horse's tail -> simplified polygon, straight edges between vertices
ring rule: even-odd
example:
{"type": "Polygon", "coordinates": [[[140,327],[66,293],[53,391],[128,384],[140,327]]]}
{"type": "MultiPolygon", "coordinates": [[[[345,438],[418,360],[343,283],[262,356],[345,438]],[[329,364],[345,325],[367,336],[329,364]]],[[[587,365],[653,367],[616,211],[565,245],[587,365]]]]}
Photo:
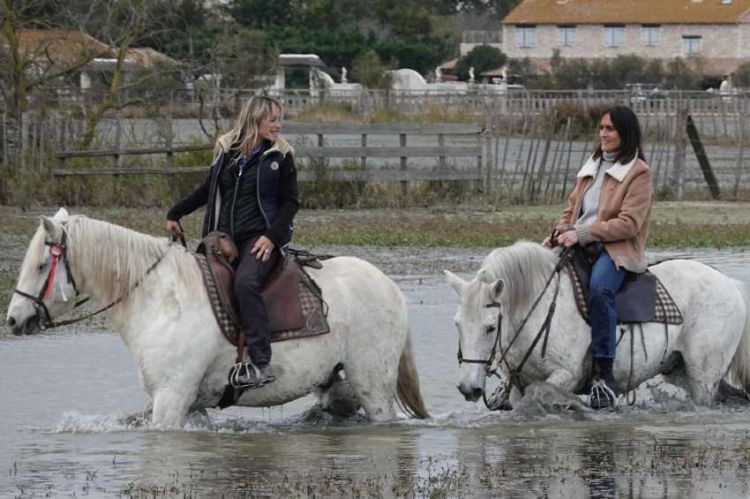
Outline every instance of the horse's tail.
{"type": "Polygon", "coordinates": [[[730,380],[738,384],[744,390],[746,394],[750,394],[750,296],[745,285],[737,281],[737,285],[745,303],[745,321],[742,336],[737,350],[729,367],[730,376],[730,380]]]}
{"type": "Polygon", "coordinates": [[[405,413],[412,417],[423,419],[430,417],[424,404],[420,390],[419,378],[411,348],[410,334],[408,334],[406,342],[400,358],[398,367],[397,390],[397,398],[400,406],[405,413]]]}

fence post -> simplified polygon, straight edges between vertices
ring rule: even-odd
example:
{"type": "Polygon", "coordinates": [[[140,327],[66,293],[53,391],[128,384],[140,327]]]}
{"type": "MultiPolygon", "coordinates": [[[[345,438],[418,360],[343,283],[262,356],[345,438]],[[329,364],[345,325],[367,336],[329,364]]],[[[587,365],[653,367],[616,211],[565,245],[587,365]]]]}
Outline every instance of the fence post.
{"type": "Polygon", "coordinates": [[[175,175],[173,170],[174,166],[174,160],[173,141],[174,139],[173,118],[174,96],[172,92],[170,96],[165,122],[165,142],[166,154],[165,169],[168,175],[168,180],[170,193],[173,199],[175,199],[177,195],[176,182],[175,175]]]}
{"type": "MultiPolygon", "coordinates": [[[[745,134],[744,119],[745,115],[738,110],[736,124],[737,128],[736,131],[738,139],[738,143],[739,149],[735,168],[736,170],[735,174],[734,197],[736,200],[739,196],[740,187],[742,175],[745,138],[745,134]]],[[[740,105],[744,108],[744,104],[748,101],[743,101],[740,105]]]]}
{"type": "Polygon", "coordinates": [[[717,180],[711,168],[710,163],[702,143],[700,140],[697,129],[689,113],[687,116],[687,132],[705,179],[711,192],[713,198],[717,200],[720,196],[720,192],[717,180]]]}
{"type": "MultiPolygon", "coordinates": [[[[406,133],[399,133],[399,144],[401,148],[405,148],[407,144],[407,137],[406,133]]],[[[400,170],[404,173],[407,169],[407,156],[400,156],[400,170]]],[[[408,189],[408,180],[401,180],[402,195],[406,196],[408,189]]]]}
{"type": "MultiPolygon", "coordinates": [[[[367,157],[365,153],[363,153],[363,154],[360,158],[360,166],[363,171],[366,171],[366,161],[367,157]]],[[[367,133],[362,133],[361,136],[361,145],[363,148],[367,147],[367,133]]]]}
{"type": "Polygon", "coordinates": [[[484,177],[484,184],[483,189],[485,193],[489,193],[492,186],[492,176],[493,168],[492,170],[493,161],[492,138],[491,130],[487,129],[482,132],[485,145],[484,151],[486,156],[485,161],[486,169],[484,177]]]}
{"type": "Polygon", "coordinates": [[[675,132],[674,136],[675,150],[673,161],[673,167],[670,182],[674,191],[675,196],[679,200],[683,198],[684,184],[684,172],[686,160],[686,147],[685,126],[689,110],[684,104],[678,109],[675,117],[676,121],[675,132]]]}
{"type": "Polygon", "coordinates": [[[121,157],[120,153],[121,149],[122,124],[121,115],[119,111],[118,111],[115,116],[116,121],[114,150],[113,159],[113,168],[117,169],[121,163],[121,157]]]}
{"type": "MultiPolygon", "coordinates": [[[[442,155],[438,157],[438,165],[441,176],[445,172],[446,168],[446,156],[442,155]]],[[[438,139],[438,146],[442,148],[445,144],[445,138],[443,133],[439,133],[437,137],[438,139]]],[[[441,182],[441,187],[445,188],[447,182],[441,182]]]]}

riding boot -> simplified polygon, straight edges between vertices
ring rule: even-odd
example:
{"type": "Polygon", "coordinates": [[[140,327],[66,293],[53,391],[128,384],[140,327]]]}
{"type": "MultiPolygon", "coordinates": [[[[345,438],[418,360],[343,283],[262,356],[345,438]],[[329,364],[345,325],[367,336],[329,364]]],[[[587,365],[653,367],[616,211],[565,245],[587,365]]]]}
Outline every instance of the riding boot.
{"type": "Polygon", "coordinates": [[[590,407],[596,410],[606,408],[614,407],[616,400],[616,395],[614,391],[615,383],[613,372],[613,359],[607,358],[593,358],[593,374],[592,387],[589,399],[590,407]]]}

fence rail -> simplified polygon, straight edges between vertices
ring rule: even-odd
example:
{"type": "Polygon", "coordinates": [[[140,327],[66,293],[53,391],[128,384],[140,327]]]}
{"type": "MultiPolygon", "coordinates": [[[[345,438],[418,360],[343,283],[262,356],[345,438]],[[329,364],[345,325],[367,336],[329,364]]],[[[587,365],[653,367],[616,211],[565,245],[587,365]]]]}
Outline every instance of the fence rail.
{"type": "MultiPolygon", "coordinates": [[[[295,148],[295,157],[298,161],[314,163],[311,168],[300,170],[297,178],[301,181],[313,181],[323,176],[331,180],[349,180],[403,182],[426,180],[483,180],[483,159],[485,155],[480,126],[467,124],[405,125],[346,125],[294,123],[287,123],[284,127],[285,134],[303,137],[314,135],[317,139],[317,146],[304,144],[295,148]],[[326,145],[326,136],[358,136],[361,146],[336,146],[326,145]],[[368,159],[399,158],[399,169],[368,167],[368,159]],[[369,138],[373,136],[398,136],[399,146],[368,145],[369,138]],[[448,168],[446,158],[473,158],[474,168],[448,168]],[[331,159],[351,158],[359,161],[358,169],[343,169],[338,165],[326,165],[331,159]],[[436,136],[436,145],[408,146],[410,136],[436,136]],[[409,164],[409,160],[414,158],[435,158],[434,168],[419,168],[409,164]],[[471,145],[444,146],[446,138],[452,139],[462,137],[470,141],[471,145]]],[[[58,165],[51,173],[55,176],[123,175],[173,175],[208,171],[208,165],[174,166],[168,162],[162,167],[140,165],[86,168],[69,168],[66,161],[76,158],[111,158],[113,164],[117,164],[121,156],[165,155],[169,159],[176,153],[210,150],[213,144],[200,145],[99,150],[61,151],[57,154],[58,165]]]]}
{"type": "MultiPolygon", "coordinates": [[[[408,182],[426,180],[471,180],[517,201],[559,200],[568,192],[577,169],[592,150],[595,134],[591,120],[605,105],[629,101],[640,117],[644,140],[644,151],[653,171],[656,187],[680,197],[684,191],[707,188],[700,164],[684,132],[685,111],[691,116],[722,193],[738,193],[750,188],[750,178],[745,171],[749,156],[744,150],[750,142],[750,127],[744,122],[750,113],[750,95],[742,93],[729,95],[684,92],[668,93],[657,99],[635,99],[629,93],[618,91],[521,92],[505,95],[421,95],[417,92],[367,92],[361,98],[381,98],[407,112],[411,103],[422,106],[441,101],[474,114],[475,123],[454,124],[404,123],[359,124],[285,121],[283,132],[295,147],[295,157],[301,165],[298,176],[303,183],[312,180],[408,182]]],[[[230,126],[232,108],[219,98],[216,109],[206,108],[205,113],[213,119],[185,118],[190,110],[166,105],[153,119],[109,115],[98,123],[93,149],[82,151],[84,120],[66,112],[28,113],[23,117],[20,139],[25,155],[8,171],[21,172],[28,168],[60,177],[163,175],[172,181],[177,175],[206,172],[214,137],[230,126]]],[[[237,95],[222,94],[230,103],[241,102],[237,95]]]]}

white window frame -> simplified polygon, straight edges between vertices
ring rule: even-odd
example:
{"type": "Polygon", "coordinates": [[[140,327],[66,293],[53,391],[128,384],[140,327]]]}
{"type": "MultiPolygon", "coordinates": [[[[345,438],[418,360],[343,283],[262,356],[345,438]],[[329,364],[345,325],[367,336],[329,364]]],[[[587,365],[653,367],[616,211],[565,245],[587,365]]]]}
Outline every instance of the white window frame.
{"type": "Polygon", "coordinates": [[[517,47],[522,48],[528,48],[535,47],[535,25],[515,25],[516,43],[517,47]]]}
{"type": "Polygon", "coordinates": [[[642,25],[641,32],[643,45],[648,46],[659,46],[661,42],[661,25],[642,25]]]}
{"type": "Polygon", "coordinates": [[[571,47],[575,45],[575,41],[576,25],[558,25],[559,39],[559,45],[563,47],[571,47]]]}
{"type": "Polygon", "coordinates": [[[683,35],[682,39],[683,41],[683,55],[688,56],[699,54],[701,52],[702,40],[702,36],[698,35],[683,35]]]}
{"type": "Polygon", "coordinates": [[[624,44],[624,25],[604,25],[604,36],[605,46],[613,48],[622,47],[624,44]]]}

